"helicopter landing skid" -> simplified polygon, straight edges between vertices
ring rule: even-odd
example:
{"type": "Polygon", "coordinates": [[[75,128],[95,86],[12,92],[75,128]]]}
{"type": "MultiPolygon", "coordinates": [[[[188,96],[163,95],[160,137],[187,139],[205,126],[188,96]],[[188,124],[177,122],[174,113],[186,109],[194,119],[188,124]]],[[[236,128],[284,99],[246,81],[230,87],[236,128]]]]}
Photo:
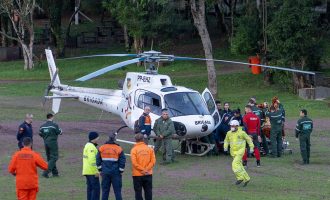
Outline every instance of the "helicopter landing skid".
{"type": "Polygon", "coordinates": [[[188,155],[199,156],[203,156],[205,155],[213,149],[215,145],[214,144],[206,143],[202,142],[198,140],[186,140],[181,142],[182,147],[181,145],[181,154],[185,154],[184,153],[188,155]]]}

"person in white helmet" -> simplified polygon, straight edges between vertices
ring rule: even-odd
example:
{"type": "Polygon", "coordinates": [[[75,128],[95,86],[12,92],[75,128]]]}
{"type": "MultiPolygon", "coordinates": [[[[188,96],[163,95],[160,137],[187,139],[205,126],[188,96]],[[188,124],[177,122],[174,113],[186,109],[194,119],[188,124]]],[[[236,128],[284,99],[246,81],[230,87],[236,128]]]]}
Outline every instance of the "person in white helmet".
{"type": "Polygon", "coordinates": [[[228,150],[228,146],[230,145],[230,155],[233,157],[232,168],[233,171],[236,176],[237,180],[235,184],[238,185],[242,183],[243,181],[243,187],[246,187],[250,180],[250,178],[242,164],[242,158],[245,152],[247,142],[250,148],[250,153],[253,153],[254,146],[252,141],[250,137],[248,136],[246,132],[243,131],[241,127],[239,127],[239,122],[236,120],[232,120],[230,123],[231,130],[227,133],[224,143],[224,150],[227,154],[228,150]]]}

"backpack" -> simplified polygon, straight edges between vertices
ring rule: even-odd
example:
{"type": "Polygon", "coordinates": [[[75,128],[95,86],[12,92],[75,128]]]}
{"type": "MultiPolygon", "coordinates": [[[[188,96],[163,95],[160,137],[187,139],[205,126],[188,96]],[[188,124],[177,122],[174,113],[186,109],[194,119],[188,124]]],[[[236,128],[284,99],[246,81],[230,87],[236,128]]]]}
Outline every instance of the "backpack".
{"type": "Polygon", "coordinates": [[[135,121],[134,126],[134,133],[136,134],[140,132],[141,131],[140,128],[139,123],[139,119],[135,121]]]}

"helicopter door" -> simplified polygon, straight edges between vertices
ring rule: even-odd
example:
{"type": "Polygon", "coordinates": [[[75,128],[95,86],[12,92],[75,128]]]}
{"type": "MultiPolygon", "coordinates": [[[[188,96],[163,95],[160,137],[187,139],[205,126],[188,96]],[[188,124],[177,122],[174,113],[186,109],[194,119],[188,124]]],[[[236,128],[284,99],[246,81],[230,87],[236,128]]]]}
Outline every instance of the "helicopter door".
{"type": "Polygon", "coordinates": [[[217,128],[221,122],[220,117],[220,115],[217,108],[216,109],[216,105],[211,93],[206,87],[202,94],[202,96],[206,103],[208,109],[214,120],[215,124],[215,128],[217,128]]]}

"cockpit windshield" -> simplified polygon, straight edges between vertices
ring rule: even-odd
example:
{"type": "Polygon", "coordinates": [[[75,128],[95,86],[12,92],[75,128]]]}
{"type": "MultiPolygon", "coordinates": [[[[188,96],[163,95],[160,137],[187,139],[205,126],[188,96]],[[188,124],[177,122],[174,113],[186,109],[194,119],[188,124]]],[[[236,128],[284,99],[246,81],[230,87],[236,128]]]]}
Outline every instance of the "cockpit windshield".
{"type": "Polygon", "coordinates": [[[199,93],[193,92],[180,92],[178,93],[166,94],[164,98],[165,102],[165,107],[169,110],[169,114],[171,117],[189,115],[202,115],[209,114],[209,112],[205,104],[202,99],[201,95],[199,93]]]}

